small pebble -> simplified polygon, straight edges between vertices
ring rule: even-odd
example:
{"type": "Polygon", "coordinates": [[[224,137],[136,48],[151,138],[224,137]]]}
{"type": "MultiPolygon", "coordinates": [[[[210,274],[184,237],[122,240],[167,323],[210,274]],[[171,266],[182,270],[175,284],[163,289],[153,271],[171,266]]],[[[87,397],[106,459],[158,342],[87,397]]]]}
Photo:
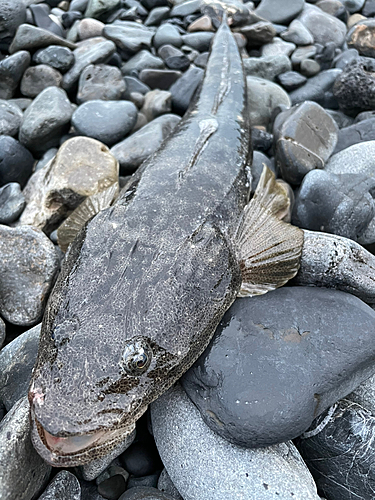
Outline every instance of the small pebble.
{"type": "Polygon", "coordinates": [[[15,221],[19,217],[23,210],[26,204],[25,199],[21,191],[21,186],[17,183],[8,183],[0,188],[0,224],[9,224],[15,221]]]}

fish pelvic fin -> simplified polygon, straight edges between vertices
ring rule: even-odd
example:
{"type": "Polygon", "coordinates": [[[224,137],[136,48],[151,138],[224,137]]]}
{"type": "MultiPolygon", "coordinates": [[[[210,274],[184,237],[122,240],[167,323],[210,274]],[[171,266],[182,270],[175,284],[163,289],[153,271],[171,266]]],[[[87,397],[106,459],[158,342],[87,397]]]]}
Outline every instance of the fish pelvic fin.
{"type": "Polygon", "coordinates": [[[286,184],[276,180],[272,171],[265,166],[263,171],[254,196],[246,206],[244,210],[235,235],[235,245],[242,276],[242,285],[238,295],[240,297],[260,295],[277,288],[283,285],[297,274],[300,264],[304,237],[304,233],[300,228],[293,226],[281,219],[287,218],[290,211],[290,201],[286,184]]]}

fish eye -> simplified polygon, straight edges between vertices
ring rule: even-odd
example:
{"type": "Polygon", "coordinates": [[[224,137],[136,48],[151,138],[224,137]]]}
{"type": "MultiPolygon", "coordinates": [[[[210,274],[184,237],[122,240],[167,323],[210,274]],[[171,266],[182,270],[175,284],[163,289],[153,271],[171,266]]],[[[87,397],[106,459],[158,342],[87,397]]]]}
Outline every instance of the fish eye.
{"type": "Polygon", "coordinates": [[[122,364],[126,372],[131,375],[135,376],[140,375],[146,371],[149,366],[151,362],[152,356],[152,351],[149,345],[145,339],[137,339],[129,341],[125,346],[124,351],[122,357],[122,364]]]}

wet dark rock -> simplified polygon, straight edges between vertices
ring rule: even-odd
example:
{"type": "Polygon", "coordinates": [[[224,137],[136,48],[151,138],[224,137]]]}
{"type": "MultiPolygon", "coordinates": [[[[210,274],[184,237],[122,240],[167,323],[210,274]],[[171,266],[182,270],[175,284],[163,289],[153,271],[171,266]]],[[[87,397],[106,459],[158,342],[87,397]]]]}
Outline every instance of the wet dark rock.
{"type": "Polygon", "coordinates": [[[289,58],[284,55],[280,56],[267,56],[258,58],[256,57],[250,57],[243,60],[243,64],[246,76],[255,76],[261,78],[267,79],[273,81],[279,75],[291,71],[291,63],[289,58]]]}
{"type": "Polygon", "coordinates": [[[65,74],[63,78],[63,88],[67,90],[71,90],[78,80],[83,70],[91,64],[97,64],[104,63],[116,52],[116,46],[112,41],[99,37],[81,42],[78,48],[74,52],[75,61],[73,65],[65,74]]]}
{"type": "Polygon", "coordinates": [[[291,42],[299,46],[310,45],[314,43],[314,39],[312,35],[304,25],[297,19],[292,21],[287,30],[283,31],[280,35],[282,39],[286,41],[291,42]]]}
{"type": "Polygon", "coordinates": [[[25,199],[21,191],[21,186],[17,183],[8,183],[0,188],[0,224],[9,224],[15,221],[19,217],[23,210],[25,206],[25,199]]]}
{"type": "Polygon", "coordinates": [[[26,397],[19,400],[0,423],[0,497],[6,499],[15,499],[26,500],[37,497],[44,488],[48,480],[51,470],[51,466],[47,465],[34,449],[30,437],[29,403],[26,397]]]}
{"type": "Polygon", "coordinates": [[[194,33],[189,33],[182,36],[183,42],[185,44],[200,52],[204,52],[209,50],[212,39],[215,34],[208,32],[196,32],[194,33]]]}
{"type": "Polygon", "coordinates": [[[38,95],[24,113],[24,119],[20,129],[19,139],[21,143],[32,151],[39,154],[59,144],[59,139],[64,133],[68,131],[73,110],[70,102],[64,90],[56,87],[48,87],[38,95]]]}
{"type": "Polygon", "coordinates": [[[121,0],[107,0],[104,2],[100,0],[89,0],[84,16],[87,18],[101,19],[107,15],[115,11],[121,4],[121,0]]]}
{"type": "Polygon", "coordinates": [[[167,67],[171,69],[176,70],[184,71],[190,66],[190,61],[186,55],[182,51],[171,45],[163,45],[158,49],[158,54],[164,61],[167,67]]]}
{"type": "Polygon", "coordinates": [[[271,170],[275,173],[275,168],[273,164],[266,155],[259,151],[253,151],[253,160],[251,168],[252,182],[251,187],[251,191],[254,192],[258,184],[264,165],[265,165],[271,170]]]}
{"type": "Polygon", "coordinates": [[[361,142],[370,141],[375,140],[375,116],[373,118],[361,121],[350,126],[341,129],[338,134],[338,141],[334,153],[336,153],[348,147],[361,142]]]}
{"type": "Polygon", "coordinates": [[[307,100],[314,101],[324,107],[332,108],[338,102],[332,100],[332,89],[335,82],[341,73],[341,70],[337,69],[332,69],[324,71],[319,74],[309,79],[306,84],[290,93],[290,98],[293,105],[307,100]]]}
{"type": "Polygon", "coordinates": [[[192,99],[194,94],[197,89],[203,78],[204,72],[201,68],[194,67],[190,67],[169,89],[172,95],[172,107],[173,111],[179,114],[184,114],[188,107],[192,99]]]}
{"type": "Polygon", "coordinates": [[[194,63],[196,66],[201,68],[204,69],[206,68],[209,57],[209,52],[204,52],[200,54],[195,58],[194,63]]]}
{"type": "Polygon", "coordinates": [[[29,65],[31,60],[29,52],[25,51],[19,51],[19,52],[0,61],[0,99],[8,99],[12,98],[21,79],[24,72],[29,65]]]}
{"type": "Polygon", "coordinates": [[[157,472],[157,473],[145,476],[138,477],[132,476],[129,479],[127,487],[128,489],[140,487],[149,487],[156,488],[158,482],[159,472],[157,472]]]}
{"type": "Polygon", "coordinates": [[[288,93],[302,86],[307,80],[307,78],[299,73],[294,71],[288,71],[277,76],[277,81],[288,93]]]}
{"type": "Polygon", "coordinates": [[[126,175],[133,173],[143,161],[157,150],[164,139],[169,135],[180,120],[179,116],[172,114],[166,114],[157,118],[127,138],[111,148],[111,152],[118,159],[120,166],[120,175],[126,175]]]}
{"type": "Polygon", "coordinates": [[[0,50],[6,50],[11,42],[14,35],[19,25],[25,22],[26,18],[26,4],[21,0],[2,0],[0,7],[0,50]]]}
{"type": "Polygon", "coordinates": [[[375,371],[369,345],[373,345],[375,312],[358,298],[340,291],[314,287],[282,287],[265,295],[237,300],[224,316],[208,348],[182,379],[183,386],[200,412],[205,423],[218,434],[231,442],[241,446],[251,447],[266,446],[285,441],[299,435],[309,427],[316,416],[347,394],[375,371]]]}
{"type": "Polygon", "coordinates": [[[363,58],[352,62],[345,67],[340,75],[338,75],[333,88],[333,93],[343,111],[350,116],[354,116],[360,112],[366,110],[372,110],[375,106],[375,62],[369,58],[363,58]]]}
{"type": "Polygon", "coordinates": [[[123,466],[130,474],[136,477],[141,477],[150,475],[161,469],[163,467],[155,445],[153,442],[135,442],[119,457],[123,466]]]}
{"type": "Polygon", "coordinates": [[[327,43],[332,42],[339,48],[344,44],[346,33],[346,27],[344,23],[335,17],[312,5],[306,5],[298,19],[311,33],[315,42],[325,46],[327,43]]]}
{"type": "Polygon", "coordinates": [[[256,14],[274,23],[281,24],[289,24],[303,9],[305,4],[304,0],[287,0],[281,4],[278,0],[262,0],[260,4],[255,11],[256,14]]]}
{"type": "Polygon", "coordinates": [[[32,370],[36,360],[38,350],[41,325],[40,323],[29,330],[20,335],[0,351],[0,400],[8,411],[12,408],[15,403],[21,398],[27,396],[28,389],[30,384],[32,370]]]}
{"type": "Polygon", "coordinates": [[[98,484],[98,493],[103,497],[109,500],[118,500],[121,495],[125,492],[126,488],[126,481],[124,477],[120,474],[116,474],[104,480],[98,484]]]}
{"type": "Polygon", "coordinates": [[[172,84],[176,82],[180,78],[182,74],[180,71],[169,70],[143,69],[139,75],[140,80],[147,85],[152,89],[168,90],[172,84]]]}
{"type": "Polygon", "coordinates": [[[271,42],[276,35],[276,30],[270,22],[261,21],[257,22],[257,23],[242,27],[240,31],[247,39],[248,43],[256,45],[261,45],[266,44],[271,42]]]}
{"type": "Polygon", "coordinates": [[[146,9],[150,11],[151,10],[156,7],[164,6],[168,5],[168,0],[142,0],[142,4],[146,7],[146,9]]]}
{"type": "Polygon", "coordinates": [[[5,100],[0,99],[0,135],[16,136],[23,118],[23,113],[17,105],[5,100]]]}
{"type": "Polygon", "coordinates": [[[58,473],[47,487],[43,494],[39,498],[39,500],[53,500],[57,499],[72,500],[81,500],[81,490],[79,482],[75,475],[70,472],[66,470],[63,470],[58,473]]]}
{"type": "Polygon", "coordinates": [[[2,266],[0,273],[0,312],[3,318],[15,325],[31,326],[40,321],[44,311],[45,304],[54,281],[59,266],[59,262],[54,245],[44,233],[30,226],[22,226],[15,228],[10,228],[6,226],[0,226],[0,251],[2,266]]]}
{"type": "Polygon", "coordinates": [[[180,33],[176,27],[169,23],[161,25],[157,30],[153,39],[153,46],[157,49],[164,45],[170,45],[174,46],[178,48],[183,44],[182,38],[180,33]]]}
{"type": "Polygon", "coordinates": [[[132,488],[128,490],[121,496],[119,500],[176,500],[168,494],[162,492],[156,488],[148,487],[135,487],[137,488],[132,488]]]}
{"type": "Polygon", "coordinates": [[[170,8],[166,6],[161,6],[163,7],[156,7],[150,11],[150,12],[144,24],[146,26],[158,26],[163,20],[168,19],[170,11],[170,8]]]}
{"type": "Polygon", "coordinates": [[[62,82],[62,76],[60,72],[47,65],[41,64],[39,65],[27,68],[22,78],[20,87],[21,93],[25,96],[33,98],[40,94],[45,88],[53,86],[60,87],[62,82]]]}
{"type": "Polygon", "coordinates": [[[357,49],[360,55],[369,57],[373,58],[375,55],[375,19],[364,19],[358,23],[353,26],[349,31],[346,38],[348,47],[357,49]]]}
{"type": "Polygon", "coordinates": [[[21,24],[18,28],[15,36],[9,48],[9,53],[12,54],[18,51],[23,50],[31,51],[51,45],[58,45],[67,47],[73,50],[76,46],[74,44],[63,38],[58,36],[47,30],[27,24],[21,24]]]}
{"type": "Polygon", "coordinates": [[[32,172],[34,161],[34,159],[30,152],[15,139],[9,136],[4,135],[0,135],[0,186],[12,182],[18,182],[23,188],[32,172]]]}
{"type": "Polygon", "coordinates": [[[131,131],[135,124],[137,119],[137,109],[135,105],[128,101],[113,101],[91,100],[79,106],[72,116],[72,124],[80,135],[91,137],[111,146],[121,140],[131,131]]]}
{"type": "Polygon", "coordinates": [[[55,45],[50,46],[39,50],[33,55],[33,62],[40,64],[44,64],[49,66],[63,73],[67,71],[72,66],[74,61],[74,57],[72,51],[68,48],[55,45]]]}
{"type": "Polygon", "coordinates": [[[154,31],[145,27],[138,23],[132,22],[121,22],[121,24],[106,25],[103,30],[103,35],[107,38],[113,41],[116,45],[118,47],[130,56],[135,54],[144,49],[150,49],[152,39],[154,35],[154,31]]]}
{"type": "Polygon", "coordinates": [[[372,499],[375,482],[375,473],[373,463],[373,448],[371,444],[375,436],[375,419],[368,410],[357,404],[347,400],[342,400],[333,406],[314,421],[310,429],[297,440],[296,444],[311,472],[321,493],[331,500],[351,500],[355,498],[362,500],[372,499]]]}
{"type": "Polygon", "coordinates": [[[78,104],[95,99],[106,100],[119,100],[124,98],[126,87],[121,71],[116,67],[103,64],[97,65],[88,65],[82,72],[79,79],[78,90],[76,99],[78,104]]]}
{"type": "Polygon", "coordinates": [[[126,85],[125,98],[126,99],[130,99],[130,94],[133,93],[139,93],[144,95],[145,94],[151,90],[147,85],[142,82],[137,78],[129,76],[125,76],[124,79],[126,85]]]}
{"type": "Polygon", "coordinates": [[[63,29],[49,17],[49,13],[43,7],[43,5],[39,5],[31,4],[29,7],[32,13],[34,19],[34,23],[37,27],[42,28],[53,33],[59,37],[63,37],[64,35],[63,29]]]}
{"type": "Polygon", "coordinates": [[[254,126],[251,130],[251,139],[253,150],[266,152],[272,147],[273,141],[273,135],[265,130],[254,126]]]}
{"type": "Polygon", "coordinates": [[[138,77],[139,73],[144,69],[164,69],[164,63],[162,59],[153,55],[147,50],[143,50],[139,52],[122,66],[121,70],[124,76],[129,76],[138,77]]]}

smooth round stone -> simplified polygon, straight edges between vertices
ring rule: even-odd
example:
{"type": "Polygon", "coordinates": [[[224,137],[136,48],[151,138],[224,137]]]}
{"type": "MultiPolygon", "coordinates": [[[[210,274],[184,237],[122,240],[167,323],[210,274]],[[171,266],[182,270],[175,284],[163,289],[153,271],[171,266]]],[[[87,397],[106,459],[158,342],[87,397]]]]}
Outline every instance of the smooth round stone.
{"type": "Polygon", "coordinates": [[[80,135],[84,135],[98,140],[110,146],[121,140],[131,131],[137,120],[137,109],[135,105],[128,101],[111,101],[93,100],[85,103],[78,107],[72,117],[72,124],[80,135]]]}
{"type": "Polygon", "coordinates": [[[272,81],[280,74],[288,72],[292,69],[290,59],[284,55],[278,56],[266,56],[258,58],[256,57],[250,57],[243,60],[244,71],[246,76],[254,76],[272,81]]]}
{"type": "Polygon", "coordinates": [[[0,61],[0,99],[9,99],[13,97],[24,72],[29,65],[31,58],[29,52],[25,51],[19,51],[19,52],[0,61]]]}
{"type": "Polygon", "coordinates": [[[27,499],[38,498],[47,483],[52,468],[43,460],[35,450],[30,439],[30,420],[29,416],[30,410],[29,403],[26,397],[19,400],[7,414],[0,424],[0,498],[9,499],[27,499]]]}
{"type": "Polygon", "coordinates": [[[326,171],[316,170],[306,175],[302,182],[301,186],[296,198],[293,216],[293,223],[306,229],[331,233],[358,241],[366,230],[375,215],[375,208],[374,201],[370,193],[375,187],[375,182],[373,178],[369,179],[362,174],[348,174],[336,175],[326,171]]]}
{"type": "Polygon", "coordinates": [[[209,32],[196,32],[194,33],[189,33],[182,36],[183,43],[196,50],[200,52],[204,52],[210,49],[211,42],[214,34],[209,32]]]}
{"type": "Polygon", "coordinates": [[[23,210],[26,204],[25,199],[21,191],[21,186],[17,183],[10,183],[5,185],[0,188],[0,224],[9,224],[15,221],[19,217],[23,210]]]}
{"type": "Polygon", "coordinates": [[[128,490],[118,499],[121,500],[175,500],[175,498],[155,488],[149,487],[136,487],[128,490]]]}
{"type": "Polygon", "coordinates": [[[302,60],[309,58],[313,58],[317,52],[317,48],[313,45],[309,45],[309,46],[300,47],[295,50],[292,54],[291,57],[291,61],[294,68],[299,68],[300,64],[301,64],[302,60]]]}
{"type": "Polygon", "coordinates": [[[50,66],[43,64],[27,68],[23,76],[20,89],[22,94],[33,99],[35,97],[48,87],[60,87],[62,82],[62,76],[60,72],[50,66]]]}
{"type": "Polygon", "coordinates": [[[275,37],[271,43],[268,43],[262,46],[261,51],[261,55],[264,57],[271,56],[275,56],[275,57],[279,56],[284,55],[289,57],[296,48],[295,44],[285,41],[277,37],[275,37]]]}
{"type": "Polygon", "coordinates": [[[77,82],[83,70],[90,64],[98,64],[106,62],[116,51],[116,45],[111,41],[98,36],[84,41],[80,43],[78,48],[74,52],[75,61],[72,67],[64,74],[63,81],[63,88],[67,90],[71,90],[77,82]]]}
{"type": "Polygon", "coordinates": [[[4,405],[8,412],[20,398],[27,396],[29,386],[32,372],[37,356],[41,326],[41,323],[23,333],[10,343],[5,346],[0,352],[0,400],[4,405]]]}
{"type": "Polygon", "coordinates": [[[88,18],[82,19],[79,23],[77,27],[77,32],[80,40],[85,40],[89,38],[102,36],[105,25],[101,22],[95,19],[88,18]]]}
{"type": "Polygon", "coordinates": [[[154,35],[154,31],[145,27],[140,24],[131,22],[124,22],[120,25],[106,25],[103,30],[103,35],[107,38],[111,40],[128,55],[133,55],[144,49],[150,49],[152,39],[154,35]]]}
{"type": "Polygon", "coordinates": [[[30,226],[21,226],[14,228],[5,226],[0,226],[0,253],[3,264],[0,274],[0,312],[3,318],[15,325],[31,326],[41,320],[49,293],[53,285],[59,265],[59,260],[54,246],[47,236],[39,230],[30,226]]]}
{"type": "Polygon", "coordinates": [[[262,0],[261,2],[255,11],[256,14],[274,23],[279,24],[289,24],[302,10],[304,8],[305,2],[304,0],[286,0],[281,3],[277,0],[262,0]]]}
{"type": "Polygon", "coordinates": [[[306,84],[291,92],[289,96],[293,105],[306,101],[306,100],[313,101],[324,107],[331,107],[333,97],[332,90],[336,80],[341,73],[341,69],[332,69],[324,71],[309,79],[306,84]]]}
{"type": "Polygon", "coordinates": [[[348,16],[348,12],[345,8],[343,4],[340,0],[319,0],[316,4],[321,10],[337,18],[346,23],[348,16]]]}
{"type": "Polygon", "coordinates": [[[373,497],[375,479],[374,460],[374,449],[372,445],[375,435],[375,418],[364,407],[343,399],[314,421],[311,427],[296,443],[299,450],[310,469],[320,491],[329,499],[345,500],[360,499],[369,499],[373,497]]]}
{"type": "Polygon", "coordinates": [[[126,480],[122,475],[118,474],[112,476],[109,478],[104,480],[98,484],[98,493],[103,497],[109,500],[118,500],[120,496],[124,493],[127,487],[126,480]]]}
{"type": "Polygon", "coordinates": [[[170,88],[169,90],[172,95],[172,108],[174,112],[181,114],[181,115],[185,113],[192,99],[195,92],[203,79],[204,73],[202,69],[197,67],[191,66],[170,88]]]}
{"type": "Polygon", "coordinates": [[[357,49],[360,55],[367,56],[373,58],[375,55],[375,19],[367,19],[361,21],[353,26],[349,31],[346,38],[347,42],[349,48],[353,48],[357,49]]]}
{"type": "Polygon", "coordinates": [[[101,64],[97,65],[89,65],[83,70],[79,79],[78,90],[76,99],[78,104],[81,104],[87,101],[98,99],[107,101],[111,101],[123,99],[125,94],[126,85],[121,72],[117,67],[101,64]]]}
{"type": "Polygon", "coordinates": [[[168,90],[172,84],[176,82],[182,75],[181,71],[167,70],[143,69],[139,76],[140,80],[147,85],[152,89],[168,90]]]}
{"type": "MultiPolygon", "coordinates": [[[[311,475],[291,442],[256,450],[235,446],[219,436],[204,423],[199,412],[178,384],[151,404],[152,426],[157,447],[170,477],[183,498],[191,500],[210,500],[247,499],[268,500],[276,498],[292,498],[296,500],[319,500],[311,475]]],[[[238,359],[230,368],[235,373],[233,366],[237,366],[238,359]]]]}
{"type": "Polygon", "coordinates": [[[83,17],[89,18],[93,18],[98,19],[102,16],[116,10],[120,6],[121,2],[120,0],[107,0],[104,2],[101,0],[89,0],[86,10],[83,17]]]}
{"type": "Polygon", "coordinates": [[[108,188],[118,181],[118,165],[117,161],[104,144],[92,138],[79,136],[68,139],[64,142],[51,162],[33,174],[23,192],[27,203],[26,207],[19,220],[19,224],[27,224],[41,229],[48,234],[58,227],[73,210],[88,197],[108,188]]]}
{"type": "Polygon", "coordinates": [[[307,80],[307,78],[299,73],[294,71],[288,71],[278,75],[277,78],[277,82],[288,92],[292,91],[302,86],[307,80]]]}
{"type": "Polygon", "coordinates": [[[59,137],[69,130],[70,121],[73,111],[71,104],[67,96],[65,91],[57,87],[48,87],[38,95],[24,113],[24,119],[20,129],[19,137],[20,143],[35,153],[39,154],[59,144],[59,137]]]}
{"type": "Polygon", "coordinates": [[[272,23],[263,21],[258,22],[241,28],[241,32],[246,38],[247,42],[253,45],[261,45],[271,43],[276,35],[276,31],[272,23]]]}
{"type": "Polygon", "coordinates": [[[17,182],[23,187],[24,187],[32,172],[34,161],[34,159],[30,152],[16,140],[10,136],[0,135],[0,187],[11,182],[17,182]]]}
{"type": "Polygon", "coordinates": [[[48,30],[27,24],[21,24],[18,28],[15,36],[9,48],[9,53],[12,54],[21,50],[26,50],[31,51],[52,45],[58,45],[67,47],[73,50],[76,46],[74,44],[55,34],[48,30]]]}
{"type": "Polygon", "coordinates": [[[338,141],[334,152],[337,153],[355,144],[368,141],[375,141],[375,116],[373,118],[361,121],[350,126],[341,129],[338,134],[338,141]]]}
{"type": "MultiPolygon", "coordinates": [[[[375,312],[357,297],[340,291],[314,287],[283,287],[265,295],[237,300],[224,316],[208,348],[182,379],[183,386],[208,426],[220,436],[241,446],[252,447],[267,446],[297,437],[310,426],[315,417],[352,390],[374,372],[371,347],[375,335],[374,324],[375,312]]],[[[153,426],[157,444],[157,432],[153,426]]]]}
{"type": "Polygon", "coordinates": [[[74,23],[82,19],[82,13],[78,11],[69,11],[63,13],[60,18],[63,25],[66,29],[70,28],[74,23]]]}
{"type": "Polygon", "coordinates": [[[361,10],[365,2],[365,0],[340,0],[344,6],[348,11],[348,12],[352,14],[361,10]]]}
{"type": "Polygon", "coordinates": [[[152,121],[130,136],[111,148],[111,152],[119,162],[121,175],[127,175],[133,173],[144,160],[158,149],[163,141],[173,130],[181,118],[173,114],[166,114],[159,117],[152,121]]]}
{"type": "Polygon", "coordinates": [[[161,473],[158,480],[157,488],[162,492],[166,494],[169,494],[175,500],[183,500],[177,489],[171,480],[165,468],[164,468],[161,473]]]}
{"type": "Polygon", "coordinates": [[[135,442],[119,457],[123,466],[130,474],[136,477],[141,477],[151,475],[162,468],[162,464],[157,450],[153,442],[135,442]]]}
{"type": "Polygon", "coordinates": [[[20,25],[26,21],[26,3],[21,0],[2,0],[0,4],[0,50],[7,49],[19,25],[20,25]]]}
{"type": "Polygon", "coordinates": [[[282,105],[288,107],[291,105],[288,94],[278,85],[267,80],[251,76],[246,77],[248,98],[250,114],[250,121],[253,126],[263,126],[268,127],[271,121],[273,110],[278,106],[282,105]]]}
{"type": "Polygon", "coordinates": [[[165,45],[160,47],[158,51],[158,55],[163,59],[167,67],[171,69],[176,70],[185,71],[190,66],[190,61],[188,57],[180,50],[176,48],[171,45],[165,45]]]}
{"type": "Polygon", "coordinates": [[[72,52],[69,48],[55,45],[52,45],[46,48],[38,50],[33,56],[33,62],[40,64],[47,65],[63,73],[67,71],[73,65],[74,61],[74,56],[72,52]]]}
{"type": "Polygon", "coordinates": [[[39,500],[54,500],[59,498],[66,500],[81,500],[81,490],[79,482],[76,476],[67,470],[63,470],[58,473],[47,487],[43,494],[39,498],[39,500]]]}
{"type": "Polygon", "coordinates": [[[341,109],[347,114],[354,116],[360,112],[366,110],[370,110],[374,109],[375,103],[375,64],[372,58],[362,58],[361,59],[350,63],[343,69],[341,74],[337,78],[333,87],[333,93],[339,104],[341,109]]]}
{"type": "Polygon", "coordinates": [[[160,26],[157,30],[154,36],[153,41],[153,46],[157,49],[164,45],[170,45],[174,46],[178,48],[182,46],[183,44],[182,36],[176,27],[171,24],[167,23],[160,26]]]}
{"type": "Polygon", "coordinates": [[[128,76],[138,77],[139,73],[144,69],[164,69],[164,63],[162,59],[153,55],[147,50],[143,50],[139,52],[127,62],[123,64],[121,70],[123,75],[128,76]]]}
{"type": "Polygon", "coordinates": [[[309,59],[308,58],[302,60],[300,66],[300,70],[303,75],[307,77],[312,77],[316,75],[320,72],[321,68],[320,64],[315,60],[309,59]]]}
{"type": "Polygon", "coordinates": [[[5,100],[0,99],[0,135],[17,136],[23,117],[23,113],[17,105],[5,100]]]}
{"type": "Polygon", "coordinates": [[[161,6],[163,7],[156,7],[154,8],[150,11],[148,16],[144,23],[145,26],[158,26],[163,20],[168,19],[170,11],[170,8],[166,6],[161,6]]]}
{"type": "Polygon", "coordinates": [[[312,5],[306,5],[298,19],[311,33],[315,42],[323,45],[324,47],[328,42],[333,42],[337,48],[341,47],[344,43],[346,35],[346,27],[344,23],[335,17],[328,14],[317,7],[312,5]]]}
{"type": "Polygon", "coordinates": [[[280,35],[282,39],[288,42],[291,42],[299,46],[310,45],[314,43],[314,39],[312,35],[302,23],[298,19],[294,19],[291,23],[286,31],[283,31],[280,35]]]}
{"type": "Polygon", "coordinates": [[[126,85],[125,98],[125,99],[129,100],[130,98],[130,94],[135,93],[141,94],[144,95],[151,90],[151,89],[137,78],[129,76],[125,76],[124,79],[126,85]]]}
{"type": "Polygon", "coordinates": [[[205,16],[200,17],[194,21],[188,26],[187,31],[190,33],[198,31],[214,31],[214,30],[211,18],[207,15],[203,15],[205,16]]]}
{"type": "Polygon", "coordinates": [[[328,172],[335,174],[362,174],[371,177],[375,177],[375,165],[373,161],[375,154],[375,141],[368,141],[351,146],[338,153],[333,155],[326,164],[325,169],[328,172]]]}

